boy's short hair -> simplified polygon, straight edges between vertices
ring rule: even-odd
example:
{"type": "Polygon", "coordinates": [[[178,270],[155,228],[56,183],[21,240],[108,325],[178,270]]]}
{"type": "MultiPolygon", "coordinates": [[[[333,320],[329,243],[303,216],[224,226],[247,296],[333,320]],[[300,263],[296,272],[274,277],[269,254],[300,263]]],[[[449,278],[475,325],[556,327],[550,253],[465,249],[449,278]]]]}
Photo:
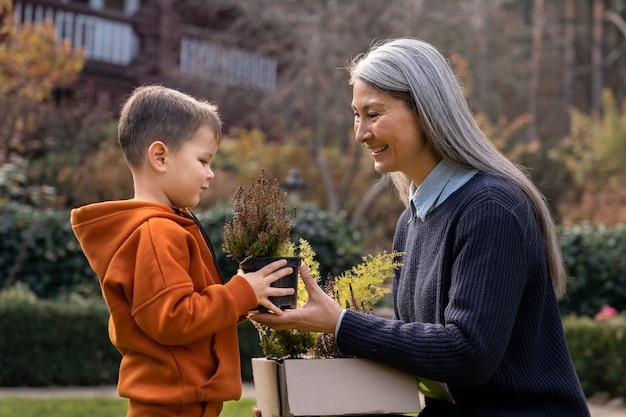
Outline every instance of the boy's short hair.
{"type": "Polygon", "coordinates": [[[221,129],[222,123],[216,106],[208,101],[200,100],[176,90],[158,85],[148,85],[136,88],[123,105],[121,111],[118,127],[118,142],[122,150],[127,163],[131,167],[139,167],[144,160],[147,148],[155,141],[160,140],[174,152],[193,136],[200,127],[207,126],[213,130],[219,143],[221,136],[221,129]]]}

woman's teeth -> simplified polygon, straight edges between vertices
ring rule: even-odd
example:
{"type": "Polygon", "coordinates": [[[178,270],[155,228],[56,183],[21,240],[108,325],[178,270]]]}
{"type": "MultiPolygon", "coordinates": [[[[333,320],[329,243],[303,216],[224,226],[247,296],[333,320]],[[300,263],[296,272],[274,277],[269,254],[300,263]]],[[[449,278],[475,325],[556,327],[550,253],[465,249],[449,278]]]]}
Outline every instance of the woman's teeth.
{"type": "Polygon", "coordinates": [[[385,145],[377,147],[374,148],[371,148],[372,153],[379,153],[387,149],[389,147],[385,145]]]}

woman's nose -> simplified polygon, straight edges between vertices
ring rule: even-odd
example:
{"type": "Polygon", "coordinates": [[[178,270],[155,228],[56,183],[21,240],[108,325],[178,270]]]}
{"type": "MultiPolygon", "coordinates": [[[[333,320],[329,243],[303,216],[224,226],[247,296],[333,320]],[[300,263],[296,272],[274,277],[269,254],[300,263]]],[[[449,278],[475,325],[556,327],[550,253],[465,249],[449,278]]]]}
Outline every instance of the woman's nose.
{"type": "Polygon", "coordinates": [[[362,143],[371,138],[372,134],[366,123],[361,122],[359,123],[355,123],[354,128],[356,141],[362,143]]]}

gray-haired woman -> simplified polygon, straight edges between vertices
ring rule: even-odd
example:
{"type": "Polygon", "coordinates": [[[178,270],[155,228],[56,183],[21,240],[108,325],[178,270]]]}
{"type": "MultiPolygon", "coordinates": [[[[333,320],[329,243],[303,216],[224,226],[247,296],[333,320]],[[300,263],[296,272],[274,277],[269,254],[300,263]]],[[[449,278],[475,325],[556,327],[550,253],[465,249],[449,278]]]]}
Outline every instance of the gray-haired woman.
{"type": "Polygon", "coordinates": [[[416,39],[404,38],[377,43],[366,53],[353,60],[348,68],[352,85],[355,139],[370,150],[377,173],[390,174],[406,208],[398,220],[392,249],[402,253],[402,267],[396,272],[393,284],[394,318],[386,319],[342,309],[317,286],[303,266],[301,272],[310,296],[307,305],[278,316],[267,313],[251,315],[252,319],[272,327],[335,333],[338,347],[343,354],[372,359],[410,373],[446,383],[456,403],[428,398],[420,417],[435,416],[589,416],[589,411],[566,345],[557,300],[564,293],[566,276],[552,217],[543,196],[522,171],[495,148],[476,125],[455,76],[445,58],[431,45],[416,39]]]}

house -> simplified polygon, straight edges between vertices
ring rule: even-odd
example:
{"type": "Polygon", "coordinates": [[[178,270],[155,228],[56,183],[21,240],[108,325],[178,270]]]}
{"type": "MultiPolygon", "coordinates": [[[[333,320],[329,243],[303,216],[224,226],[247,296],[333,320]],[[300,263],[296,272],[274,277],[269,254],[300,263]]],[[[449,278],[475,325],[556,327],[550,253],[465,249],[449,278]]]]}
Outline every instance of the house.
{"type": "Polygon", "coordinates": [[[187,2],[179,0],[19,0],[13,2],[18,27],[25,22],[40,22],[47,18],[53,21],[59,38],[68,38],[74,47],[83,47],[87,60],[77,86],[90,88],[97,93],[104,92],[110,95],[116,107],[135,86],[146,83],[158,83],[176,86],[183,80],[187,82],[194,80],[262,92],[272,91],[276,88],[277,68],[277,58],[237,47],[236,42],[224,29],[234,17],[233,10],[224,5],[213,6],[214,10],[207,11],[207,6],[199,2],[187,2]]]}

